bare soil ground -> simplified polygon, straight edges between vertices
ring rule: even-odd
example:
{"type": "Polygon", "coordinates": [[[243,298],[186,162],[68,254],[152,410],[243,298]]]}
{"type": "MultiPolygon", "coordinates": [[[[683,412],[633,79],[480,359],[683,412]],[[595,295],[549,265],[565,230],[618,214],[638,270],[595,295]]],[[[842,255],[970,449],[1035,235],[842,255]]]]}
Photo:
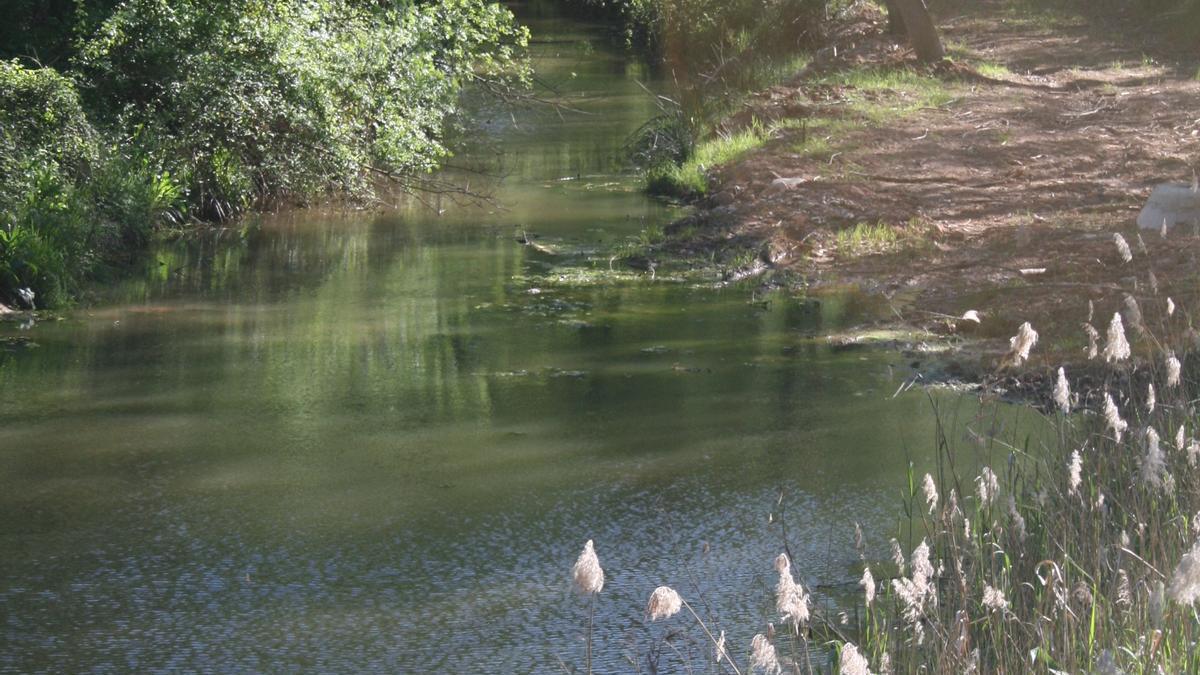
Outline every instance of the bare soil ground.
{"type": "MultiPolygon", "coordinates": [[[[1046,344],[1073,352],[1087,344],[1080,324],[1088,319],[1091,300],[1100,332],[1128,293],[1136,297],[1150,322],[1163,315],[1168,295],[1183,309],[1200,302],[1200,229],[1178,228],[1166,234],[1137,231],[1135,218],[1155,184],[1191,181],[1200,164],[1200,83],[1195,62],[1169,63],[1162,54],[1179,49],[1135,23],[1097,23],[1064,15],[1027,15],[1003,2],[980,2],[961,15],[940,17],[939,27],[955,61],[930,71],[947,84],[950,101],[845,125],[823,142],[824,152],[797,152],[814,132],[798,119],[862,119],[863,102],[886,109],[903,91],[858,91],[830,76],[848,69],[895,66],[911,58],[883,33],[882,16],[848,25],[837,42],[791,83],[758,93],[734,120],[791,120],[765,147],[718,171],[716,188],[699,213],[671,228],[667,247],[685,255],[732,247],[759,251],[770,267],[791,271],[811,286],[857,284],[894,298],[897,312],[912,324],[997,338],[1011,336],[1022,321],[1032,321],[1046,344]],[[837,235],[862,223],[887,225],[897,240],[876,242],[837,235]],[[1133,247],[1134,261],[1122,263],[1112,233],[1120,231],[1133,247]],[[981,324],[947,319],[975,309],[984,316],[981,324]]],[[[1191,321],[1184,309],[1172,321],[1191,321]]]]}

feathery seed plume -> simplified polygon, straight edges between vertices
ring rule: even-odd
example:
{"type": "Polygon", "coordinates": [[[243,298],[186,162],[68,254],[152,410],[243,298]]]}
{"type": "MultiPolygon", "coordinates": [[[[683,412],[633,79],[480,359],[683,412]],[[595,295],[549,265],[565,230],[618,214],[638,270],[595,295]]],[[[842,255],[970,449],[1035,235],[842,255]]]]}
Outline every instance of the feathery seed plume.
{"type": "Polygon", "coordinates": [[[1133,600],[1132,587],[1127,571],[1121,568],[1118,573],[1117,605],[1127,610],[1132,607],[1133,600]]]}
{"type": "Polygon", "coordinates": [[[1094,305],[1093,301],[1089,299],[1088,302],[1088,312],[1086,322],[1090,324],[1093,320],[1094,316],[1094,305]]]}
{"type": "Polygon", "coordinates": [[[1140,252],[1144,255],[1149,255],[1148,249],[1140,231],[1140,229],[1136,234],[1136,240],[1138,244],[1138,248],[1140,252]]]}
{"type": "Polygon", "coordinates": [[[1156,581],[1153,586],[1148,605],[1151,617],[1151,625],[1156,629],[1162,628],[1166,603],[1165,584],[1161,581],[1156,581]]]}
{"type": "Polygon", "coordinates": [[[1181,371],[1182,365],[1172,350],[1166,358],[1167,378],[1167,387],[1177,387],[1181,381],[1181,371]]]}
{"type": "Polygon", "coordinates": [[[751,643],[751,669],[761,669],[763,673],[770,675],[778,675],[781,671],[775,647],[764,634],[759,633],[754,636],[751,643]]]}
{"type": "Polygon", "coordinates": [[[1137,334],[1142,335],[1145,333],[1145,329],[1140,308],[1135,298],[1131,295],[1126,294],[1124,298],[1125,312],[1125,316],[1130,326],[1134,329],[1137,334]]]}
{"type": "Polygon", "coordinates": [[[919,640],[923,638],[920,623],[926,604],[935,605],[937,600],[937,587],[932,581],[934,569],[929,559],[930,551],[927,542],[923,539],[921,543],[913,552],[911,558],[912,574],[911,578],[901,577],[892,580],[893,589],[903,602],[905,619],[916,632],[919,640]]]}
{"type": "Polygon", "coordinates": [[[1131,350],[1127,340],[1122,319],[1120,313],[1116,312],[1113,316],[1107,334],[1107,342],[1103,351],[1103,355],[1106,361],[1110,363],[1118,362],[1130,358],[1131,350]]]}
{"type": "Polygon", "coordinates": [[[605,577],[594,549],[593,540],[588,540],[573,567],[572,572],[575,587],[582,595],[597,594],[603,589],[605,577]]]}
{"type": "Polygon", "coordinates": [[[1156,393],[1153,383],[1149,383],[1148,386],[1145,404],[1147,409],[1148,414],[1153,414],[1157,404],[1156,393]]]}
{"type": "Polygon", "coordinates": [[[782,553],[775,559],[775,568],[779,574],[779,579],[776,590],[776,610],[781,613],[784,621],[792,624],[793,628],[798,631],[800,625],[809,621],[809,600],[802,586],[796,583],[792,575],[790,561],[786,554],[782,553]]]}
{"type": "Polygon", "coordinates": [[[1012,495],[1008,495],[1008,512],[1013,524],[1013,531],[1016,535],[1019,541],[1023,542],[1026,538],[1027,531],[1026,528],[1026,522],[1017,507],[1015,499],[1012,495]]]}
{"type": "Polygon", "coordinates": [[[1010,338],[1010,349],[1008,354],[1004,361],[1014,366],[1021,366],[1029,357],[1030,351],[1036,344],[1038,340],[1038,333],[1034,330],[1029,322],[1025,322],[1020,326],[1016,335],[1010,338]]]}
{"type": "Polygon", "coordinates": [[[1143,481],[1155,487],[1162,487],[1165,468],[1165,459],[1160,447],[1160,438],[1157,432],[1152,428],[1146,428],[1145,436],[1147,449],[1141,464],[1141,476],[1143,481]]]}
{"type": "Polygon", "coordinates": [[[848,642],[841,647],[839,662],[839,675],[872,675],[867,659],[859,652],[855,645],[848,642]]]}
{"type": "Polygon", "coordinates": [[[930,473],[926,473],[923,480],[922,487],[929,510],[930,515],[934,512],[938,501],[938,493],[936,485],[930,473]]]}
{"type": "Polygon", "coordinates": [[[1053,400],[1059,408],[1061,412],[1065,414],[1070,412],[1071,405],[1070,400],[1070,389],[1069,384],[1065,375],[1065,368],[1059,367],[1057,374],[1057,380],[1053,392],[1053,400]]]}
{"type": "Polygon", "coordinates": [[[1153,294],[1156,295],[1158,294],[1159,286],[1157,278],[1152,269],[1147,274],[1148,278],[1148,283],[1150,287],[1153,294]]]}
{"type": "Polygon", "coordinates": [[[1086,607],[1090,607],[1094,601],[1093,595],[1087,583],[1080,579],[1076,584],[1073,590],[1072,595],[1078,603],[1086,607]]]}
{"type": "Polygon", "coordinates": [[[1098,347],[1100,336],[1097,330],[1089,323],[1084,323],[1083,326],[1088,338],[1089,346],[1088,345],[1087,358],[1090,360],[1096,358],[1099,352],[1098,347]]]}
{"type": "Polygon", "coordinates": [[[864,571],[859,584],[864,589],[865,601],[867,606],[871,605],[875,597],[876,589],[875,581],[869,567],[864,567],[864,571]]]}
{"type": "Polygon", "coordinates": [[[900,575],[904,575],[905,571],[905,559],[901,548],[898,542],[894,537],[890,541],[892,560],[896,566],[900,575]]]}
{"type": "Polygon", "coordinates": [[[1124,237],[1118,233],[1114,233],[1112,238],[1122,262],[1127,263],[1131,262],[1133,256],[1130,247],[1124,237]]]}
{"type": "Polygon", "coordinates": [[[671,617],[680,611],[682,607],[682,598],[675,590],[667,586],[660,586],[653,591],[648,602],[646,613],[651,621],[671,617]]]}
{"type": "Polygon", "coordinates": [[[999,489],[999,485],[997,476],[990,468],[985,466],[976,480],[977,493],[980,500],[981,506],[986,507],[990,505],[998,495],[999,489]]]}
{"type": "Polygon", "coordinates": [[[1073,496],[1078,495],[1078,491],[1082,481],[1081,473],[1082,465],[1081,456],[1078,450],[1072,452],[1069,469],[1068,493],[1073,496]]]}
{"type": "Polygon", "coordinates": [[[985,583],[984,591],[982,601],[983,606],[994,611],[1002,611],[1008,609],[1009,605],[1004,593],[1000,590],[993,587],[989,584],[985,583]]]}
{"type": "Polygon", "coordinates": [[[1194,468],[1200,460],[1200,442],[1192,438],[1189,443],[1187,449],[1187,453],[1189,466],[1194,468]]]}
{"type": "Polygon", "coordinates": [[[1172,298],[1168,297],[1167,300],[1167,310],[1168,316],[1173,316],[1176,308],[1175,304],[1172,298]]]}
{"type": "Polygon", "coordinates": [[[1112,431],[1117,442],[1120,442],[1124,432],[1128,427],[1128,423],[1121,418],[1115,402],[1110,393],[1106,393],[1105,397],[1104,412],[1107,428],[1112,431]]]}
{"type": "Polygon", "coordinates": [[[1176,450],[1183,451],[1185,442],[1186,442],[1185,429],[1184,425],[1181,424],[1178,428],[1175,437],[1175,446],[1176,450]]]}

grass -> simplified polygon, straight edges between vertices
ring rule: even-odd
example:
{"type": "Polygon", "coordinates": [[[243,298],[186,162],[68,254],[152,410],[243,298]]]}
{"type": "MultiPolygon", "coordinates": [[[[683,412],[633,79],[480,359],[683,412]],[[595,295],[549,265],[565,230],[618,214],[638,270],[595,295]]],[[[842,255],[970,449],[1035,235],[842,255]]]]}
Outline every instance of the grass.
{"type": "Polygon", "coordinates": [[[715,166],[736,160],[746,153],[763,145],[777,129],[766,129],[757,122],[749,128],[736,133],[709,135],[717,120],[721,120],[742,107],[747,96],[752,92],[784,82],[803,70],[811,61],[810,54],[800,53],[781,58],[750,58],[744,67],[731,68],[729,78],[721,78],[708,86],[719,90],[714,92],[691,92],[701,103],[702,110],[678,110],[677,114],[664,116],[678,126],[683,118],[700,119],[701,123],[679,130],[696,141],[688,157],[681,162],[668,160],[652,161],[646,175],[646,187],[650,193],[682,197],[703,196],[709,191],[707,171],[715,166]]]}
{"type": "Polygon", "coordinates": [[[709,172],[715,167],[733,162],[764,145],[772,138],[786,131],[804,130],[804,138],[794,150],[809,156],[832,155],[834,138],[867,123],[880,123],[910,114],[922,108],[942,106],[954,100],[954,84],[908,69],[869,68],[842,72],[822,78],[821,82],[827,84],[839,83],[851,87],[850,108],[866,119],[835,118],[789,119],[767,126],[756,120],[747,128],[735,133],[721,135],[699,142],[692,155],[680,165],[664,161],[647,172],[647,188],[651,193],[677,196],[705,196],[709,190],[709,172]]]}
{"type": "Polygon", "coordinates": [[[716,137],[699,143],[691,157],[681,164],[665,163],[651,169],[647,176],[648,190],[654,193],[681,196],[704,196],[709,190],[708,173],[711,168],[734,161],[765,144],[772,132],[756,120],[750,127],[739,132],[716,137]]]}
{"type": "MultiPolygon", "coordinates": [[[[1200,423],[1192,404],[1200,386],[1192,370],[1169,362],[1189,344],[1188,312],[1166,313],[1164,298],[1144,298],[1147,322],[1127,335],[1143,360],[1119,357],[1067,368],[1089,384],[1076,390],[1063,370],[1061,389],[1018,430],[982,412],[963,424],[931,398],[939,424],[929,452],[936,457],[936,469],[921,476],[911,471],[899,478],[904,485],[890,560],[878,560],[857,537],[858,562],[837,561],[832,566],[848,568],[843,591],[804,586],[804,566],[830,567],[830,561],[777,559],[776,610],[776,625],[745,645],[727,645],[716,620],[680,611],[690,598],[648,610],[650,621],[673,621],[665,640],[678,644],[679,671],[713,671],[713,665],[688,661],[696,644],[728,654],[716,670],[728,674],[781,668],[788,673],[864,673],[851,664],[889,673],[1195,673],[1200,670],[1200,618],[1193,604],[1200,596],[1200,447],[1200,423]]],[[[1004,361],[1030,369],[1014,348],[1004,361]]],[[[888,237],[875,227],[862,227],[863,237],[888,237]]],[[[1128,301],[1113,299],[1107,309],[1128,309],[1128,301]]],[[[1110,329],[1108,345],[1124,340],[1110,329]]],[[[806,550],[787,545],[785,533],[780,549],[806,550]]]]}
{"type": "Polygon", "coordinates": [[[884,68],[872,67],[839,72],[822,78],[821,83],[833,85],[840,84],[851,88],[849,97],[852,109],[866,116],[870,121],[879,124],[909,115],[923,108],[936,108],[950,103],[956,96],[956,84],[909,68],[884,68]]]}
{"type": "Polygon", "coordinates": [[[852,255],[885,250],[894,247],[899,240],[899,236],[893,227],[882,222],[872,223],[859,222],[855,226],[838,231],[836,239],[838,250],[852,255]]]}
{"type": "Polygon", "coordinates": [[[792,145],[792,150],[796,153],[809,158],[827,160],[835,153],[835,146],[844,150],[846,146],[842,139],[850,132],[864,127],[864,121],[852,118],[840,118],[822,117],[805,119],[802,124],[791,124],[788,128],[801,130],[801,139],[792,145]]]}
{"type": "Polygon", "coordinates": [[[842,255],[855,256],[892,251],[902,247],[916,246],[927,241],[925,235],[930,226],[917,218],[913,218],[908,222],[899,226],[888,224],[882,221],[874,223],[861,222],[839,231],[836,236],[837,251],[842,255]]]}
{"type": "Polygon", "coordinates": [[[1003,79],[1012,75],[1012,71],[1005,65],[993,62],[985,61],[979,61],[971,64],[974,69],[983,76],[995,79],[1003,79]]]}
{"type": "MultiPolygon", "coordinates": [[[[938,423],[929,451],[936,459],[929,474],[905,474],[890,557],[878,557],[856,537],[857,562],[845,562],[847,581],[808,588],[803,561],[777,557],[776,613],[762,618],[778,622],[746,644],[727,645],[718,620],[680,611],[690,599],[670,588],[655,593],[673,602],[650,604],[648,619],[673,622],[663,638],[679,660],[679,672],[713,672],[713,650],[727,654],[714,672],[832,672],[957,673],[967,672],[1172,673],[1200,672],[1200,617],[1195,604],[1200,598],[1200,423],[1194,404],[1200,388],[1189,310],[1171,312],[1165,296],[1114,297],[1096,304],[1096,326],[1109,329],[1096,347],[1133,343],[1131,352],[1094,353],[1060,370],[1057,361],[1040,356],[1029,324],[1020,327],[993,380],[1007,387],[1012,369],[1047,377],[1031,425],[1009,426],[984,412],[964,421],[930,397],[938,423]]],[[[847,232],[847,241],[889,243],[888,228],[863,224],[847,232]]],[[[814,547],[787,542],[781,512],[775,509],[784,550],[805,551],[814,547]]],[[[1148,277],[1151,267],[1142,253],[1127,268],[1138,277],[1148,277]]],[[[634,652],[642,648],[633,636],[621,646],[634,652]]]]}

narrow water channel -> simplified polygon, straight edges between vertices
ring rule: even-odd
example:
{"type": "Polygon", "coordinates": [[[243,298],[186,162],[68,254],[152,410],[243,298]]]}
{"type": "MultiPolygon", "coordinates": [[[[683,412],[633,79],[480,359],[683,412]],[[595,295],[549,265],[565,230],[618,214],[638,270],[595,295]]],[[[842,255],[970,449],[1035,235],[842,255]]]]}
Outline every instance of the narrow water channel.
{"type": "Polygon", "coordinates": [[[782,548],[780,527],[767,519],[782,491],[799,574],[817,588],[854,580],[853,524],[861,521],[876,548],[891,534],[908,461],[927,464],[933,432],[929,402],[918,392],[892,399],[912,360],[888,351],[834,351],[820,337],[878,311],[860,296],[751,298],[749,290],[659,278],[606,279],[598,252],[680,213],[639,193],[637,178],[624,171],[621,150],[628,134],[656,111],[638,82],[650,76],[591,26],[532,16],[538,71],[589,115],[533,109],[494,115],[490,141],[456,163],[493,166],[506,174],[495,205],[352,214],[302,210],[203,238],[161,245],[143,275],[100,291],[102,300],[56,321],[2,328],[0,359],[0,672],[562,672],[558,661],[582,665],[586,604],[569,591],[569,568],[585,540],[593,539],[609,578],[596,609],[596,672],[627,672],[664,628],[640,626],[645,599],[662,582],[705,602],[740,653],[773,616],[771,560],[782,548]],[[542,251],[516,242],[522,233],[537,233],[542,251]]]}

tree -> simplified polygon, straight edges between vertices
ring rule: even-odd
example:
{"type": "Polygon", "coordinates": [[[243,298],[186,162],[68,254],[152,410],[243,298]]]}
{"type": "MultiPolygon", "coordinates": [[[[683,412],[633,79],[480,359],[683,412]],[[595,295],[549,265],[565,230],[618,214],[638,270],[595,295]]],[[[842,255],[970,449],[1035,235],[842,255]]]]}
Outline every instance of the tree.
{"type": "Polygon", "coordinates": [[[945,53],[939,35],[927,8],[923,0],[885,0],[888,9],[889,21],[889,32],[906,35],[919,60],[925,62],[932,62],[944,59],[945,53]],[[900,21],[895,21],[898,14],[900,21]]]}

